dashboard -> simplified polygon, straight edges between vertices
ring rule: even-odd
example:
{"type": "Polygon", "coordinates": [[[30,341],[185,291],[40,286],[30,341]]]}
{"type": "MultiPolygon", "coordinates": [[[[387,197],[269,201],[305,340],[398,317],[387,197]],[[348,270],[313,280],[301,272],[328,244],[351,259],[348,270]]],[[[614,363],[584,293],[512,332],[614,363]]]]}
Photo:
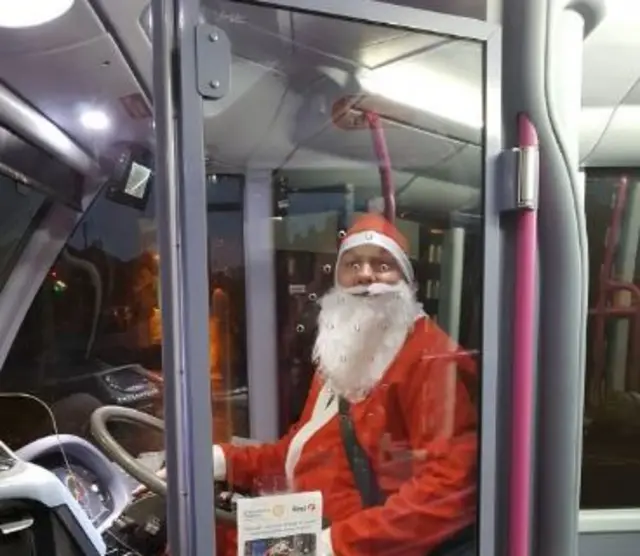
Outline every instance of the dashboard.
{"type": "Polygon", "coordinates": [[[68,467],[64,465],[54,467],[49,469],[68,489],[94,525],[97,529],[114,510],[114,503],[111,494],[106,487],[95,474],[79,463],[70,463],[68,467]]]}
{"type": "Polygon", "coordinates": [[[126,474],[95,447],[81,438],[68,435],[54,435],[39,439],[17,451],[16,455],[21,459],[49,470],[64,484],[87,515],[94,526],[101,533],[110,528],[123,513],[132,500],[131,492],[139,484],[126,474]]]}
{"type": "MultiPolygon", "coordinates": [[[[131,494],[140,484],[111,461],[93,445],[78,437],[67,435],[52,435],[38,440],[17,451],[15,456],[49,476],[51,481],[59,480],[66,488],[62,490],[72,497],[79,507],[77,512],[86,514],[88,522],[104,541],[107,556],[163,556],[166,552],[166,504],[164,498],[153,495],[142,496],[133,502],[131,494]]],[[[140,454],[137,460],[153,469],[161,467],[164,460],[164,452],[140,454]]],[[[2,468],[2,459],[0,454],[0,472],[2,468]]]]}

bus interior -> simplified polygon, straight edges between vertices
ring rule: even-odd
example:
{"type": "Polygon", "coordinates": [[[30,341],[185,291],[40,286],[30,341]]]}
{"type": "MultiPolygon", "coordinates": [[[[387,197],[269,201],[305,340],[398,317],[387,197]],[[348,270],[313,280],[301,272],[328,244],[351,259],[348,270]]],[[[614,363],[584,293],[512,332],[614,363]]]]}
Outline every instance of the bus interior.
{"type": "MultiPolygon", "coordinates": [[[[179,521],[176,494],[152,481],[168,457],[181,458],[168,425],[201,431],[193,464],[180,460],[188,478],[216,442],[273,442],[299,420],[314,375],[313,350],[321,298],[333,287],[337,248],[355,218],[367,212],[384,213],[407,238],[420,304],[453,341],[479,360],[478,554],[566,556],[637,553],[640,520],[640,277],[640,161],[634,138],[640,135],[640,63],[636,54],[640,12],[632,1],[468,0],[312,1],[152,0],[175,17],[160,21],[148,0],[71,0],[57,19],[32,22],[0,5],[0,404],[0,554],[164,556],[179,521]],[[539,282],[533,481],[536,491],[530,519],[536,534],[527,553],[509,552],[508,425],[520,408],[510,402],[515,244],[515,217],[503,208],[513,170],[515,114],[529,112],[541,136],[539,282]],[[171,293],[162,292],[161,279],[171,275],[167,214],[167,198],[184,193],[178,204],[184,282],[177,281],[186,318],[201,331],[183,338],[188,375],[180,395],[166,346],[177,341],[171,293]],[[3,474],[22,465],[35,474],[48,469],[61,482],[53,519],[42,505],[2,487],[3,474]],[[175,193],[159,168],[175,159],[180,170],[175,193]],[[554,188],[572,190],[575,214],[556,201],[554,188]],[[171,60],[163,60],[157,38],[172,30],[171,60]],[[562,257],[562,235],[556,230],[571,223],[574,243],[562,257]],[[160,89],[163,62],[173,64],[166,90],[160,89]],[[131,493],[142,483],[152,491],[138,498],[131,493]],[[173,120],[178,142],[167,150],[173,120]],[[192,406],[175,400],[196,391],[192,406]],[[193,424],[206,409],[210,422],[193,424]],[[549,120],[557,142],[544,133],[549,120]],[[582,251],[589,257],[576,275],[582,251]],[[547,75],[543,88],[532,76],[547,75]]],[[[229,492],[216,489],[210,509],[192,520],[222,519],[229,492]]],[[[307,554],[315,549],[278,540],[267,554],[307,554]]],[[[179,554],[194,556],[206,535],[179,554]]],[[[182,477],[206,504],[207,492],[182,477]]]]}

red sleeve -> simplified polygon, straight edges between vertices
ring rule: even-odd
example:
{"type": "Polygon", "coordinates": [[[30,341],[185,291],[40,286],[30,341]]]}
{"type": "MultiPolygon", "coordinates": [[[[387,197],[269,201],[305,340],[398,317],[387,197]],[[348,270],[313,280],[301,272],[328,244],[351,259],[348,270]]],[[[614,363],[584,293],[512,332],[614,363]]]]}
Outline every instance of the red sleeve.
{"type": "Polygon", "coordinates": [[[341,556],[368,556],[372,554],[419,556],[475,520],[477,437],[477,416],[468,391],[458,374],[468,373],[470,358],[456,349],[452,353],[449,340],[443,343],[440,333],[430,337],[434,344],[423,350],[421,359],[406,375],[406,381],[400,386],[399,395],[404,420],[408,427],[409,440],[413,454],[423,454],[413,459],[411,478],[381,506],[363,510],[344,520],[333,523],[330,532],[334,554],[341,556]]]}
{"type": "Polygon", "coordinates": [[[274,443],[252,446],[235,446],[231,444],[222,444],[221,447],[225,455],[227,475],[227,481],[231,484],[242,489],[252,490],[257,487],[262,486],[269,490],[277,488],[285,478],[285,460],[290,442],[300,428],[310,417],[320,389],[319,379],[314,378],[300,419],[284,436],[274,443]]]}

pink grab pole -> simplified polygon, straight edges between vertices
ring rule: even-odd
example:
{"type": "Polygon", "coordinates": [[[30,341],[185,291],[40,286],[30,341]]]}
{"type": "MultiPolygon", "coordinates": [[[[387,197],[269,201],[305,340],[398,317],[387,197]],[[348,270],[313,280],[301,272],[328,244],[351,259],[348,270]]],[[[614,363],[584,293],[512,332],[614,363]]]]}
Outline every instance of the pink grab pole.
{"type": "Polygon", "coordinates": [[[529,556],[531,549],[531,514],[533,506],[532,479],[533,463],[535,370],[536,351],[534,330],[536,298],[537,236],[538,143],[538,137],[535,128],[526,115],[520,114],[518,123],[520,159],[519,178],[519,210],[516,216],[517,220],[514,343],[514,360],[512,394],[513,406],[513,419],[511,451],[509,547],[509,556],[529,556]]]}
{"type": "Polygon", "coordinates": [[[384,216],[389,222],[394,223],[396,211],[395,188],[393,181],[391,161],[384,132],[379,115],[373,112],[367,111],[364,114],[372,135],[372,139],[375,153],[377,158],[381,180],[381,190],[384,201],[384,216]]]}

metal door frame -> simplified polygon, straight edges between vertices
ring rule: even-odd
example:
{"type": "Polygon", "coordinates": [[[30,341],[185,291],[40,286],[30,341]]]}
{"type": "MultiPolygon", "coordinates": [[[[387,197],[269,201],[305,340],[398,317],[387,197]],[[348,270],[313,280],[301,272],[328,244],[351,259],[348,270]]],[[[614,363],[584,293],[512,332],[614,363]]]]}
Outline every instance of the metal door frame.
{"type": "MultiPolygon", "coordinates": [[[[166,378],[167,467],[172,480],[169,484],[169,541],[174,550],[184,556],[208,555],[215,544],[211,474],[211,420],[208,375],[200,370],[208,367],[208,304],[201,299],[207,299],[205,182],[203,101],[197,89],[196,60],[196,27],[201,21],[201,0],[153,0],[154,92],[158,155],[158,213],[162,223],[159,227],[163,310],[163,356],[166,378]],[[171,57],[175,53],[178,67],[173,67],[171,57]]],[[[499,336],[509,328],[502,326],[501,276],[495,270],[501,268],[502,233],[499,226],[498,159],[502,146],[501,85],[501,29],[496,25],[473,19],[363,0],[274,0],[270,1],[256,0],[253,4],[442,35],[483,43],[484,81],[484,226],[482,399],[481,414],[479,533],[481,554],[496,554],[498,535],[495,503],[499,490],[498,474],[504,463],[500,460],[498,409],[495,400],[500,399],[499,377],[506,360],[499,352],[499,336]]]]}

